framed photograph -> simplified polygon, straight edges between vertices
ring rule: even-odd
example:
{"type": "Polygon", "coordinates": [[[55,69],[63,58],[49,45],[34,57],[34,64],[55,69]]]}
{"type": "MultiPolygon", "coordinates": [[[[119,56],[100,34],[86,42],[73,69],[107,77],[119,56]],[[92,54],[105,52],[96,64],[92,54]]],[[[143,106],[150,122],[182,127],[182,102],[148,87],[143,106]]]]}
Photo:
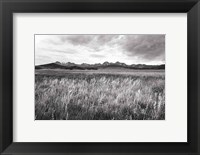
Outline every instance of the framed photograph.
{"type": "Polygon", "coordinates": [[[35,120],[165,120],[165,35],[161,34],[74,34],[70,35],[66,34],[35,34],[35,120]]]}
{"type": "Polygon", "coordinates": [[[198,0],[189,1],[185,0],[172,1],[168,0],[139,0],[107,0],[82,1],[76,0],[1,0],[0,5],[0,65],[0,124],[0,150],[2,154],[82,154],[91,153],[106,154],[110,153],[115,154],[194,154],[200,154],[200,129],[199,116],[200,108],[198,95],[199,91],[199,64],[200,58],[198,53],[199,49],[199,28],[200,4],[198,0]]]}

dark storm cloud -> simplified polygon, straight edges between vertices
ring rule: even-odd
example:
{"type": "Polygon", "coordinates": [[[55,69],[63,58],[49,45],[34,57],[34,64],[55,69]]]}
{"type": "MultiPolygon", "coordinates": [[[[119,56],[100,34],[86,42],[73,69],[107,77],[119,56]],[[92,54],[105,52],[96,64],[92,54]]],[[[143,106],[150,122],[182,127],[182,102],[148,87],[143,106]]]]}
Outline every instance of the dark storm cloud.
{"type": "Polygon", "coordinates": [[[131,57],[137,57],[142,60],[143,59],[151,61],[154,60],[159,60],[164,61],[165,59],[165,35],[128,35],[122,40],[121,44],[123,49],[124,49],[124,53],[131,57]]]}

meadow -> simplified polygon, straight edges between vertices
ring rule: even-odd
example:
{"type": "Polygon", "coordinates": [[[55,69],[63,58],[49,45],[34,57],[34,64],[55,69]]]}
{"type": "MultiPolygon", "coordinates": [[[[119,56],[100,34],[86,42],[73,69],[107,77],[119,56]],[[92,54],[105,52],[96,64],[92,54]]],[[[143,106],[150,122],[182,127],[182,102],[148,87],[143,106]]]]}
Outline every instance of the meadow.
{"type": "Polygon", "coordinates": [[[127,69],[123,70],[119,69],[113,70],[106,69],[98,70],[72,70],[50,69],[43,69],[35,71],[35,119],[38,120],[165,120],[165,74],[164,70],[139,70],[127,69]]]}

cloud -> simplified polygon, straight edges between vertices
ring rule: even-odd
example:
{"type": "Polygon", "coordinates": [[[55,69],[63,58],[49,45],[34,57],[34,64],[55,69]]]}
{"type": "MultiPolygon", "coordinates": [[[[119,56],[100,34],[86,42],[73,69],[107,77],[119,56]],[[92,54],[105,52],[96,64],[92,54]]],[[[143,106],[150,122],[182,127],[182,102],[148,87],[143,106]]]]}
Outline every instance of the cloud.
{"type": "MultiPolygon", "coordinates": [[[[74,45],[75,46],[79,45],[80,46],[84,46],[88,47],[89,46],[92,50],[93,48],[93,52],[97,52],[101,50],[102,48],[102,46],[109,45],[110,42],[113,42],[114,38],[115,39],[120,35],[97,35],[93,34],[95,35],[61,35],[59,36],[60,40],[60,42],[57,42],[58,45],[61,44],[69,43],[74,45]]],[[[55,41],[49,40],[49,43],[51,43],[55,44],[55,41]]]]}
{"type": "Polygon", "coordinates": [[[106,56],[102,55],[94,54],[90,54],[91,57],[98,58],[104,58],[106,56]]]}
{"type": "Polygon", "coordinates": [[[98,45],[103,45],[108,44],[115,39],[119,37],[119,35],[97,35],[96,37],[96,41],[98,45]]]}
{"type": "Polygon", "coordinates": [[[56,53],[70,54],[73,54],[78,53],[78,52],[72,49],[62,49],[64,50],[55,49],[45,48],[41,47],[41,48],[36,49],[42,51],[40,50],[45,51],[56,53]]]}
{"type": "Polygon", "coordinates": [[[69,35],[67,36],[60,36],[60,39],[62,43],[69,42],[74,45],[84,45],[89,43],[93,40],[93,36],[91,35],[69,35]]]}
{"type": "Polygon", "coordinates": [[[159,60],[163,61],[165,58],[165,35],[127,35],[123,41],[121,43],[124,53],[131,57],[139,57],[142,61],[142,59],[152,61],[150,60],[156,61],[154,60],[159,60]]]}
{"type": "Polygon", "coordinates": [[[102,34],[98,35],[81,35],[35,35],[35,49],[36,59],[42,60],[40,59],[44,58],[45,62],[49,59],[43,56],[48,55],[50,61],[54,60],[64,62],[69,61],[77,63],[101,63],[104,61],[108,61],[113,62],[118,61],[130,64],[142,63],[147,64],[158,64],[165,63],[165,35],[156,34],[154,35],[145,34],[141,35],[137,34],[131,34],[123,35],[111,34],[107,35],[102,34]],[[42,57],[39,59],[40,55],[42,57]]]}

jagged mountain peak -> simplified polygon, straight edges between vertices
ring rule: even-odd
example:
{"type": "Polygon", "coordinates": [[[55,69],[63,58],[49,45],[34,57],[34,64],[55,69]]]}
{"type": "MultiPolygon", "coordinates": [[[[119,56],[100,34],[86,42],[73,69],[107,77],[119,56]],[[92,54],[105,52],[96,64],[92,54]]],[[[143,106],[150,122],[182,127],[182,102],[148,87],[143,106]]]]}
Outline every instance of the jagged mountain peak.
{"type": "Polygon", "coordinates": [[[54,62],[56,63],[51,63],[47,64],[39,65],[36,66],[36,69],[54,69],[52,68],[61,69],[83,69],[81,70],[87,69],[94,70],[99,69],[103,69],[110,68],[108,69],[115,68],[133,69],[165,69],[165,64],[158,65],[154,65],[136,64],[128,65],[124,63],[118,61],[114,63],[106,61],[105,62],[101,64],[101,63],[90,64],[86,63],[78,64],[71,62],[64,63],[60,63],[59,61],[54,62]]]}

